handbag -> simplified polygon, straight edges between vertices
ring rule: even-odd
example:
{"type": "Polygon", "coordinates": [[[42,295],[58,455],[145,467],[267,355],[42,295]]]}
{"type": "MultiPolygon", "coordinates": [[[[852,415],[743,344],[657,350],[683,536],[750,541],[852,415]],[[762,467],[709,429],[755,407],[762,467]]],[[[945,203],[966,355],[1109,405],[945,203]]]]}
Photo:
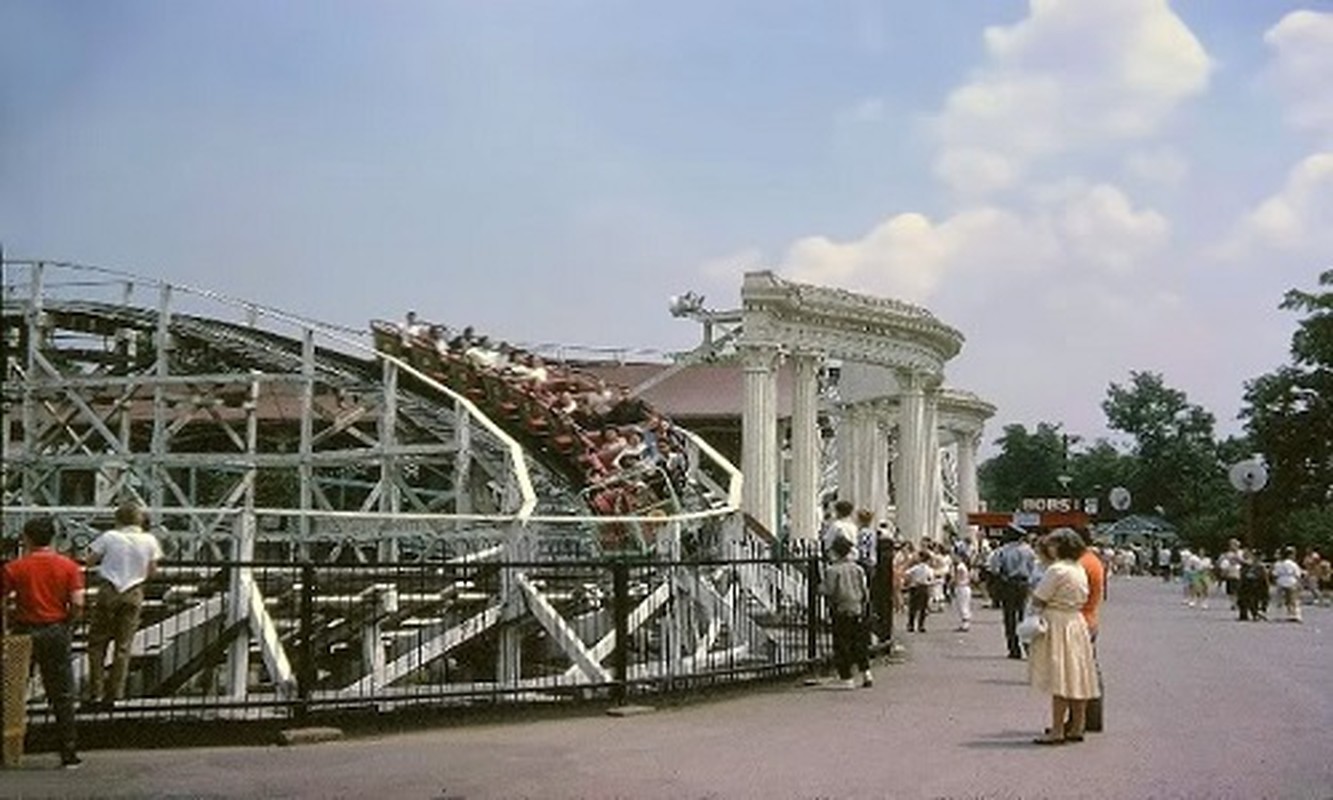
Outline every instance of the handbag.
{"type": "Polygon", "coordinates": [[[1030,612],[1021,619],[1016,627],[1016,635],[1021,641],[1029,643],[1047,632],[1048,626],[1047,622],[1042,615],[1030,612]]]}

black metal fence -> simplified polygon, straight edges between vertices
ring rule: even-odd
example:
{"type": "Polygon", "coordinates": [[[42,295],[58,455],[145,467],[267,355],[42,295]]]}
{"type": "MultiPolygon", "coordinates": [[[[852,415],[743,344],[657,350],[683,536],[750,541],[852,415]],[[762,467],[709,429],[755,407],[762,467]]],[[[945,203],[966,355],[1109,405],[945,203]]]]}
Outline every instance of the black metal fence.
{"type": "MultiPolygon", "coordinates": [[[[584,700],[626,702],[634,698],[808,670],[830,651],[825,611],[818,590],[819,560],[801,556],[700,561],[600,560],[514,562],[487,560],[400,564],[329,564],[241,561],[164,563],[147,584],[141,621],[133,642],[125,697],[110,710],[85,711],[84,719],[209,720],[298,719],[321,712],[384,711],[503,702],[544,704],[584,700]]],[[[87,622],[75,625],[75,682],[87,689],[87,622]]],[[[40,689],[34,685],[29,701],[30,722],[39,726],[50,721],[40,689]]]]}

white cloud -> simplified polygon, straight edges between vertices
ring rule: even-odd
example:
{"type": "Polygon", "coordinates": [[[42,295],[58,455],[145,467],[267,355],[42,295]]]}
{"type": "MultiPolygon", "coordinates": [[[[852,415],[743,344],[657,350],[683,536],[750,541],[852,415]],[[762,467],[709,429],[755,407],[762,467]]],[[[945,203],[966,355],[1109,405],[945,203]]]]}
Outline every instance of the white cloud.
{"type": "Polygon", "coordinates": [[[1333,74],[1333,14],[1303,10],[1290,13],[1264,34],[1264,40],[1275,52],[1270,74],[1286,104],[1286,120],[1293,127],[1333,136],[1333,74]]]}
{"type": "Polygon", "coordinates": [[[1189,161],[1177,151],[1166,148],[1133,151],[1123,158],[1123,167],[1128,176],[1141,182],[1171,187],[1178,187],[1189,174],[1189,161]]]}
{"type": "Polygon", "coordinates": [[[936,163],[936,174],[958,190],[974,192],[979,188],[966,182],[975,170],[960,169],[959,163],[1006,163],[1013,168],[1012,182],[1031,161],[1071,151],[1155,134],[1179,103],[1205,90],[1212,65],[1202,45],[1164,0],[1119,0],[1113,3],[1092,3],[1081,0],[1030,0],[1029,16],[1013,26],[987,28],[984,37],[989,60],[969,82],[951,92],[934,124],[943,150],[936,163]]]}
{"type": "Polygon", "coordinates": [[[1070,257],[1076,261],[1094,265],[1116,274],[1130,273],[1149,254],[1165,243],[1169,236],[1169,223],[1163,215],[1151,209],[1135,211],[1126,195],[1114,186],[1100,184],[1089,188],[1072,198],[1059,214],[1060,229],[1070,257]]]}
{"type": "Polygon", "coordinates": [[[1019,180],[1021,169],[1015,160],[997,152],[976,148],[957,148],[942,153],[935,165],[936,175],[958,191],[973,195],[985,195],[1012,185],[1019,180]]]}
{"type": "Polygon", "coordinates": [[[1260,250],[1272,248],[1289,252],[1306,252],[1326,256],[1333,247],[1333,176],[1333,151],[1312,154],[1297,164],[1289,173],[1282,189],[1257,205],[1240,223],[1236,231],[1220,248],[1221,256],[1242,259],[1260,250]]]}
{"type": "Polygon", "coordinates": [[[975,207],[936,222],[919,213],[903,213],[885,220],[859,239],[839,243],[821,235],[794,241],[781,261],[781,271],[795,281],[838,286],[920,303],[932,299],[946,280],[954,287],[964,283],[1001,284],[1024,274],[1053,270],[1116,277],[1132,272],[1168,241],[1171,227],[1165,217],[1153,209],[1135,209],[1123,190],[1108,184],[1088,185],[1072,181],[1034,193],[1034,205],[1024,215],[994,206],[975,207]]]}

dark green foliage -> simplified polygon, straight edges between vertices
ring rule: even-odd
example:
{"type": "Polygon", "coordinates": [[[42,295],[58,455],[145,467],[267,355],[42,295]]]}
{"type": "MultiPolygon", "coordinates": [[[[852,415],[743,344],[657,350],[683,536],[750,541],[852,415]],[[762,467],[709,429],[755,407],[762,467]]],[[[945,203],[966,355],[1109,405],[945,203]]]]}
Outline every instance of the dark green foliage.
{"type": "Polygon", "coordinates": [[[1285,293],[1280,309],[1305,313],[1293,336],[1291,348],[1292,363],[1248,382],[1245,388],[1243,418],[1255,450],[1262,454],[1270,472],[1269,486],[1255,498],[1261,544],[1269,547],[1304,539],[1333,539],[1329,518],[1333,513],[1333,269],[1319,275],[1319,285],[1327,290],[1313,293],[1294,290],[1285,293]]]}
{"type": "Polygon", "coordinates": [[[990,508],[997,510],[1011,510],[1017,508],[1022,498],[1059,496],[1063,491],[1057,477],[1065,473],[1066,438],[1060,431],[1060,426],[1041,422],[1032,434],[1021,424],[1006,425],[1003,434],[995,443],[1001,447],[1001,453],[982,464],[979,470],[979,484],[990,508]]]}

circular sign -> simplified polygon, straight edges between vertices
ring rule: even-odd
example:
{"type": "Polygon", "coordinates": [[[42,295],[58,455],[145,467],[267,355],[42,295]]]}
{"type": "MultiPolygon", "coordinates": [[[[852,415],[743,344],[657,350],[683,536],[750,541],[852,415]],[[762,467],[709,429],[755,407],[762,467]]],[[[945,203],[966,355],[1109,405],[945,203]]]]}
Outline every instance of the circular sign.
{"type": "Polygon", "coordinates": [[[1248,460],[1236,463],[1229,469],[1229,479],[1232,485],[1238,490],[1245,493],[1254,493],[1263,489],[1267,482],[1268,476],[1266,467],[1261,463],[1255,460],[1248,460]]]}
{"type": "Polygon", "coordinates": [[[1117,511],[1125,511],[1129,509],[1132,501],[1132,497],[1130,491],[1126,488],[1122,486],[1116,486],[1110,490],[1108,499],[1113,509],[1117,511]]]}

